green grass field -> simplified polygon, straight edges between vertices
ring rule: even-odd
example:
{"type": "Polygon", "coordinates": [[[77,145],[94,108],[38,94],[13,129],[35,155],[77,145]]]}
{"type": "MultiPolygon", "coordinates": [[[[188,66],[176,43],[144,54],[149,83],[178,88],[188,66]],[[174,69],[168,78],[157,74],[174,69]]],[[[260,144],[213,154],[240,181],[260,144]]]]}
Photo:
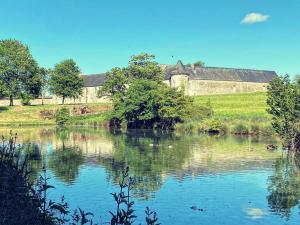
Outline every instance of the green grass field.
{"type": "Polygon", "coordinates": [[[190,129],[202,129],[206,130],[216,125],[215,121],[217,121],[221,124],[220,127],[225,130],[229,133],[242,134],[258,134],[269,135],[273,134],[273,130],[271,127],[271,118],[267,111],[267,104],[266,102],[267,98],[266,93],[262,92],[255,93],[250,93],[232,94],[220,95],[200,96],[194,97],[195,103],[201,105],[208,105],[209,101],[214,113],[213,118],[206,121],[202,121],[201,123],[194,121],[189,124],[183,125],[183,130],[185,125],[188,129],[188,126],[193,127],[190,129]]]}
{"type": "Polygon", "coordinates": [[[221,120],[235,120],[239,119],[242,120],[269,119],[269,115],[266,111],[267,107],[266,100],[266,93],[260,92],[256,93],[252,93],[232,94],[221,95],[199,96],[195,97],[195,103],[205,105],[209,100],[214,112],[214,117],[221,120]]]}

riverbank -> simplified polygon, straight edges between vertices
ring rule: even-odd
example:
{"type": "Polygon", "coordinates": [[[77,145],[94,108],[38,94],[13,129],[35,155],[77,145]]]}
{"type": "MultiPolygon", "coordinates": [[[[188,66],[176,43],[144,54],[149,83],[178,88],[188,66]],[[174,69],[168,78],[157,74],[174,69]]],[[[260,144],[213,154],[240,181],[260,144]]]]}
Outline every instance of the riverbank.
{"type": "Polygon", "coordinates": [[[83,124],[98,123],[106,121],[106,115],[109,110],[111,110],[111,104],[107,103],[98,103],[94,104],[59,105],[41,105],[19,106],[4,106],[0,107],[0,126],[16,126],[49,125],[55,125],[55,114],[57,110],[63,107],[68,108],[72,115],[71,120],[71,124],[83,124]]]}
{"type": "Polygon", "coordinates": [[[274,134],[271,125],[271,118],[267,112],[267,102],[266,104],[267,97],[265,92],[258,92],[256,93],[251,93],[231,94],[221,95],[199,96],[194,97],[194,100],[197,105],[203,105],[210,106],[213,111],[213,115],[211,118],[207,118],[202,121],[191,120],[183,124],[178,124],[175,129],[190,131],[210,132],[214,133],[215,132],[239,134],[258,135],[270,135],[274,134]]]}
{"type": "MultiPolygon", "coordinates": [[[[213,111],[213,116],[200,121],[198,120],[191,120],[182,124],[178,124],[175,128],[179,131],[198,132],[215,132],[241,134],[259,134],[270,135],[272,132],[270,118],[266,111],[267,107],[266,100],[266,93],[259,92],[257,93],[227,94],[223,95],[195,96],[194,100],[197,105],[210,106],[213,111]]],[[[70,111],[72,115],[70,122],[71,125],[88,126],[105,126],[108,124],[109,112],[112,108],[111,104],[107,103],[99,104],[65,105],[44,105],[0,107],[0,126],[18,126],[41,125],[55,125],[55,111],[63,107],[67,107],[70,111]]]]}

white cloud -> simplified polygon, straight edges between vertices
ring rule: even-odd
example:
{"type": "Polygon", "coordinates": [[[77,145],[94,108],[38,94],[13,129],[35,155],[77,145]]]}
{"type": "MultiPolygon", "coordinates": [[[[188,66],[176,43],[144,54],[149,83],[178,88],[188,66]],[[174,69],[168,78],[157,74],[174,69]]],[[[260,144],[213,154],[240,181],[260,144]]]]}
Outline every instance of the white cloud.
{"type": "Polygon", "coordinates": [[[260,13],[250,13],[246,15],[241,22],[241,24],[249,24],[260,23],[264,22],[268,20],[270,16],[269,15],[265,15],[260,13]]]}

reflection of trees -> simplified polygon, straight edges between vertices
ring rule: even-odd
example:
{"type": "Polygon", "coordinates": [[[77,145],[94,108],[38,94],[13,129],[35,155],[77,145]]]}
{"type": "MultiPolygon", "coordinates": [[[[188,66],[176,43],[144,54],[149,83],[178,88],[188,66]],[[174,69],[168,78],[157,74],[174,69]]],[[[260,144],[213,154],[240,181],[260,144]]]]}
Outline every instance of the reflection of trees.
{"type": "Polygon", "coordinates": [[[109,179],[116,183],[120,181],[122,175],[122,171],[128,165],[132,175],[136,182],[134,186],[133,194],[138,197],[147,198],[161,187],[163,182],[163,175],[170,173],[180,173],[183,165],[190,154],[187,146],[181,146],[181,142],[176,142],[176,146],[172,146],[174,139],[172,135],[155,134],[153,133],[138,131],[140,132],[131,132],[113,137],[114,146],[115,150],[113,158],[103,158],[99,157],[99,162],[105,166],[109,175],[109,179]]]}
{"type": "Polygon", "coordinates": [[[77,147],[69,147],[71,146],[66,147],[64,143],[62,147],[55,150],[49,154],[47,164],[49,169],[58,177],[63,181],[67,183],[72,183],[77,177],[79,172],[79,168],[84,162],[84,158],[82,154],[82,151],[77,147]]]}
{"type": "Polygon", "coordinates": [[[276,162],[275,167],[275,171],[274,175],[270,179],[270,184],[268,189],[270,193],[268,197],[269,208],[270,207],[272,211],[280,214],[285,217],[290,217],[291,209],[299,203],[300,197],[300,155],[293,155],[289,154],[280,158],[276,162]]]}
{"type": "Polygon", "coordinates": [[[58,127],[56,130],[56,137],[57,139],[62,141],[63,143],[67,140],[69,139],[70,135],[70,130],[68,128],[64,127],[58,127]]]}
{"type": "Polygon", "coordinates": [[[42,165],[42,157],[41,150],[39,146],[39,145],[32,143],[24,143],[23,145],[22,143],[22,148],[26,157],[28,160],[27,166],[29,167],[30,174],[30,181],[33,182],[37,179],[41,169],[42,165]]]}

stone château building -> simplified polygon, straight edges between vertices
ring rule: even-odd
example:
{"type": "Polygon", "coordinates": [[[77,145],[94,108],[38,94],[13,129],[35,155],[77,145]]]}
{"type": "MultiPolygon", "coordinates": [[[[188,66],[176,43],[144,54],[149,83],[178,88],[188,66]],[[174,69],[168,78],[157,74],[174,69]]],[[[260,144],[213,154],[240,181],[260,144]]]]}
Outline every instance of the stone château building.
{"type": "MultiPolygon", "coordinates": [[[[206,67],[202,67],[191,64],[185,65],[180,61],[175,65],[161,65],[164,75],[164,83],[172,87],[180,88],[184,88],[186,95],[192,96],[221,94],[240,93],[248,93],[262,91],[266,91],[269,82],[277,76],[276,72],[272,71],[228,68],[206,67]]],[[[83,95],[76,99],[71,99],[67,98],[65,101],[66,104],[79,103],[98,103],[109,102],[109,99],[97,97],[97,92],[104,83],[106,79],[105,73],[101,74],[83,75],[84,81],[83,95]]],[[[61,104],[63,98],[53,95],[55,96],[50,96],[43,100],[44,104],[61,104]]],[[[9,105],[9,100],[7,99],[0,99],[0,105],[9,105]]],[[[38,105],[42,103],[41,98],[30,101],[33,105],[37,104],[38,105]]],[[[21,101],[19,98],[14,100],[15,105],[21,105],[21,101]]]]}
{"type": "MultiPolygon", "coordinates": [[[[278,75],[273,71],[228,68],[206,67],[201,67],[193,65],[194,64],[185,65],[179,60],[177,64],[172,66],[168,65],[162,66],[164,74],[164,83],[172,87],[180,88],[184,88],[187,95],[191,96],[220,94],[241,93],[248,93],[262,91],[266,91],[268,83],[278,75]]],[[[97,91],[105,81],[105,74],[97,74],[93,75],[84,75],[84,89],[82,97],[75,101],[79,103],[90,103],[107,101],[107,99],[99,99],[97,96],[97,91]]]]}

